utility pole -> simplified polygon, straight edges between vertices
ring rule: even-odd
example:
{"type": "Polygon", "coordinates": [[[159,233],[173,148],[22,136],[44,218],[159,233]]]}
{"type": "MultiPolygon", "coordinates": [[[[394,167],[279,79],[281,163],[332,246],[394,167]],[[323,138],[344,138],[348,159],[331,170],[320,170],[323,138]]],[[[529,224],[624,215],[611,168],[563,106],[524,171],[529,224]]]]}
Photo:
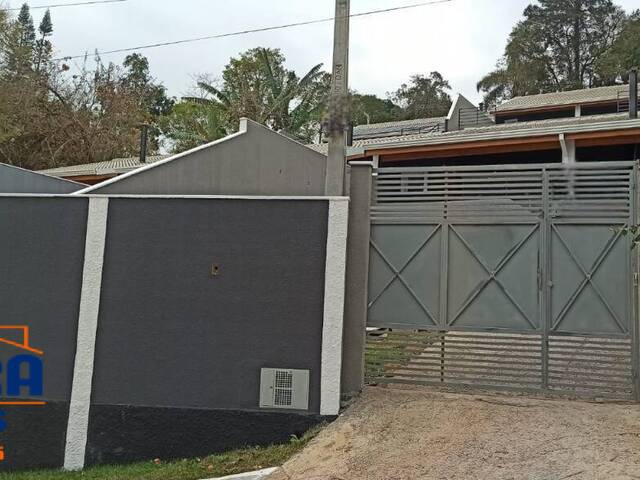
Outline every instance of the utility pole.
{"type": "Polygon", "coordinates": [[[139,160],[142,164],[146,163],[148,144],[148,131],[149,125],[145,123],[140,125],[141,132],[140,139],[140,149],[139,160]]]}
{"type": "Polygon", "coordinates": [[[349,116],[348,93],[348,73],[350,5],[350,0],[336,0],[334,35],[333,63],[331,96],[329,106],[328,130],[329,140],[325,187],[325,195],[339,196],[344,194],[344,175],[346,163],[346,142],[345,131],[349,116]]]}

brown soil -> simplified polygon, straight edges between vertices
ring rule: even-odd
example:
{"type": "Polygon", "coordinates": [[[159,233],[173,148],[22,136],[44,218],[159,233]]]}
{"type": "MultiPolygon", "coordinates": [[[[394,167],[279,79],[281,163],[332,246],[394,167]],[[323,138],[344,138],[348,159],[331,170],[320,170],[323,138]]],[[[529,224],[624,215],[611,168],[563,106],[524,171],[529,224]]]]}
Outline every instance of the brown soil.
{"type": "Polygon", "coordinates": [[[327,428],[300,454],[287,463],[270,480],[353,480],[480,479],[494,480],[519,479],[533,480],[640,479],[640,405],[584,402],[571,400],[529,398],[518,396],[454,394],[437,392],[426,388],[371,387],[366,389],[361,398],[336,421],[327,428]]]}

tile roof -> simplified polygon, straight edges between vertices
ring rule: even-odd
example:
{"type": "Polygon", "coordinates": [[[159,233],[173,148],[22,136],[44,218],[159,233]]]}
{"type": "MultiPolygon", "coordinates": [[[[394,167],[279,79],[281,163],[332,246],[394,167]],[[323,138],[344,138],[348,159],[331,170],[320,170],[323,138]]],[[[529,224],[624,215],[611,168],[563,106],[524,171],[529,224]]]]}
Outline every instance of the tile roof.
{"type": "Polygon", "coordinates": [[[628,97],[629,85],[615,85],[610,86],[568,91],[531,95],[516,97],[500,105],[496,109],[497,112],[503,112],[555,106],[566,106],[617,100],[619,95],[624,98],[628,97]]]}
{"type": "Polygon", "coordinates": [[[428,118],[409,120],[388,122],[372,124],[359,125],[354,127],[354,139],[377,138],[389,136],[393,136],[420,133],[427,133],[443,127],[445,121],[445,117],[436,117],[432,118],[428,118]]]}
{"type": "Polygon", "coordinates": [[[141,163],[138,157],[115,158],[107,161],[54,168],[39,171],[39,173],[60,177],[113,175],[125,173],[145,165],[157,162],[168,157],[170,155],[156,155],[154,156],[148,156],[145,163],[141,163]]]}
{"type": "MultiPolygon", "coordinates": [[[[542,120],[523,122],[498,124],[489,126],[477,127],[447,132],[424,133],[409,135],[399,135],[391,137],[375,138],[354,141],[347,156],[356,155],[364,149],[371,148],[386,148],[406,143],[433,144],[459,143],[476,140],[480,137],[486,137],[497,136],[502,138],[511,136],[521,136],[525,134],[535,135],[541,131],[545,134],[554,134],[545,132],[547,129],[558,130],[558,134],[563,128],[579,127],[628,120],[628,114],[610,114],[542,120]]],[[[326,154],[328,147],[326,143],[318,145],[308,145],[309,147],[326,154]]],[[[640,120],[635,120],[640,125],[640,120]]]]}

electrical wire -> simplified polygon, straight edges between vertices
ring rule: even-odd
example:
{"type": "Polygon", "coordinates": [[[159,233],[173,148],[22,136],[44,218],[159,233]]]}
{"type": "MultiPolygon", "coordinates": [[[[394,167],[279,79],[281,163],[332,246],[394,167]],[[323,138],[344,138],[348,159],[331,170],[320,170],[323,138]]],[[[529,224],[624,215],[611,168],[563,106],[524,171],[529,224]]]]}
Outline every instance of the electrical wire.
{"type": "MultiPolygon", "coordinates": [[[[227,33],[217,34],[173,41],[162,42],[131,47],[102,51],[95,51],[99,55],[106,55],[120,53],[125,53],[162,47],[196,42],[215,39],[251,34],[284,29],[328,22],[342,19],[339,17],[328,17],[325,18],[272,26],[263,27],[227,33]]],[[[431,0],[412,4],[351,14],[350,13],[349,18],[354,18],[410,9],[432,5],[452,2],[454,0],[431,0]]],[[[70,60],[84,58],[86,54],[55,58],[56,61],[65,60],[70,60]]]]}
{"type": "MultiPolygon", "coordinates": [[[[118,3],[125,2],[129,0],[94,0],[92,1],[78,2],[74,3],[58,4],[45,5],[35,6],[29,6],[30,10],[58,8],[62,7],[81,6],[101,4],[118,3]]],[[[21,7],[19,8],[9,8],[4,10],[11,11],[20,11],[21,7]]]]}

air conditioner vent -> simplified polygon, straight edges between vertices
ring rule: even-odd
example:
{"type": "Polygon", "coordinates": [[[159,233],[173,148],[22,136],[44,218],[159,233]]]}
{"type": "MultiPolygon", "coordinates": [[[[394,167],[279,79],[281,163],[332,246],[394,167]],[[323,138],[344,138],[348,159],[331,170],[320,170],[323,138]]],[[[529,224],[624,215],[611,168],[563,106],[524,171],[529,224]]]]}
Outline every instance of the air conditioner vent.
{"type": "Polygon", "coordinates": [[[309,370],[279,369],[268,369],[266,368],[261,370],[260,401],[260,408],[266,408],[289,409],[300,410],[308,410],[309,370]]]}

